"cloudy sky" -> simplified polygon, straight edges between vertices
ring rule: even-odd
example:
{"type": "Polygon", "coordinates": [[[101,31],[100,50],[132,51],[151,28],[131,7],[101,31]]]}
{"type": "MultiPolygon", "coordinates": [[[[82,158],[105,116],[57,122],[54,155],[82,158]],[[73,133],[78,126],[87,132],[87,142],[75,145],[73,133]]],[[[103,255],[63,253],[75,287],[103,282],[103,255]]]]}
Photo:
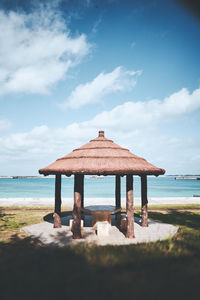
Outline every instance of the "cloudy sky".
{"type": "Polygon", "coordinates": [[[176,0],[134,0],[130,1],[106,0],[86,0],[34,1],[0,0],[0,175],[36,175],[38,170],[97,136],[98,130],[105,130],[105,136],[138,155],[146,158],[149,162],[166,169],[167,174],[200,174],[200,19],[176,0]]]}

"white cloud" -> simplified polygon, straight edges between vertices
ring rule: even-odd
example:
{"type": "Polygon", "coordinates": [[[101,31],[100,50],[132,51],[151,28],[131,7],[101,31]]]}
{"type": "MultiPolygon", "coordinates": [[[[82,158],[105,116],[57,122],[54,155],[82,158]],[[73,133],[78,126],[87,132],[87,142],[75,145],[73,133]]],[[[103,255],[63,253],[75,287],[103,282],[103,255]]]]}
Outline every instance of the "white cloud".
{"type": "Polygon", "coordinates": [[[0,10],[0,67],[0,95],[8,93],[47,93],[55,82],[63,79],[68,69],[77,65],[84,56],[88,53],[90,46],[84,34],[79,35],[75,37],[70,36],[70,32],[61,16],[54,10],[41,8],[30,14],[12,12],[6,13],[0,10]]]}
{"type": "MultiPolygon", "coordinates": [[[[170,173],[188,173],[186,172],[200,173],[200,158],[199,154],[200,142],[199,136],[192,136],[188,135],[180,136],[175,132],[169,135],[164,131],[162,131],[162,124],[171,124],[172,120],[179,120],[180,128],[184,123],[184,116],[188,115],[200,109],[200,89],[196,89],[190,94],[187,89],[183,89],[162,100],[152,100],[144,102],[127,102],[109,111],[102,112],[89,121],[73,123],[63,128],[50,128],[45,125],[33,128],[32,131],[5,135],[0,138],[0,158],[2,164],[7,164],[5,170],[9,164],[11,160],[23,167],[23,161],[29,161],[31,170],[36,173],[38,169],[48,164],[57,158],[62,156],[70,152],[75,148],[80,146],[84,143],[97,136],[98,130],[105,130],[105,136],[112,139],[120,145],[128,148],[134,153],[147,159],[154,164],[164,168],[170,173]]],[[[10,168],[12,171],[12,163],[10,168]]]]}
{"type": "Polygon", "coordinates": [[[64,128],[60,128],[52,129],[45,125],[35,127],[30,131],[11,134],[0,137],[0,155],[2,159],[4,156],[9,157],[11,160],[20,159],[24,160],[30,157],[34,154],[41,156],[49,155],[52,153],[65,153],[66,149],[70,149],[70,146],[74,147],[73,146],[80,141],[84,140],[84,137],[89,135],[89,128],[83,129],[78,133],[76,124],[72,124],[64,128]]]}
{"type": "Polygon", "coordinates": [[[8,130],[8,128],[9,130],[11,126],[11,122],[9,120],[5,119],[0,119],[0,132],[3,132],[8,130]]]}
{"type": "Polygon", "coordinates": [[[187,89],[183,89],[178,92],[173,94],[169,97],[165,98],[163,101],[159,100],[152,100],[144,102],[140,101],[136,102],[125,102],[124,104],[117,106],[113,109],[109,111],[105,111],[97,115],[91,120],[87,122],[82,122],[83,126],[92,126],[99,127],[102,125],[107,128],[128,132],[134,129],[151,128],[157,125],[158,123],[167,121],[177,117],[186,113],[189,113],[199,108],[200,108],[200,89],[196,89],[191,95],[187,89]]]}
{"type": "Polygon", "coordinates": [[[75,109],[77,109],[85,105],[98,102],[101,98],[107,94],[119,91],[122,91],[126,89],[130,89],[134,87],[136,83],[136,76],[141,74],[141,71],[128,71],[119,66],[109,73],[101,73],[95,78],[90,82],[83,84],[78,85],[72,92],[68,98],[66,104],[65,102],[64,107],[69,107],[75,109]]]}

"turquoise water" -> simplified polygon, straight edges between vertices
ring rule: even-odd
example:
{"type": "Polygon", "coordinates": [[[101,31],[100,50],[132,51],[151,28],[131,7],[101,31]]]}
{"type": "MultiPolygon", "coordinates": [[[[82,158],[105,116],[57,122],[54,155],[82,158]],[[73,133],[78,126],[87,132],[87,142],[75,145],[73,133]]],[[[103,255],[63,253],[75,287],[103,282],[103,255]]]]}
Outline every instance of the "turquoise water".
{"type": "MultiPolygon", "coordinates": [[[[0,198],[25,197],[54,197],[54,192],[55,178],[37,178],[29,179],[31,178],[19,179],[0,179],[0,198]]],[[[200,180],[176,180],[172,177],[157,177],[159,178],[148,176],[148,197],[191,197],[195,194],[200,194],[200,180]]],[[[85,178],[84,191],[85,197],[114,197],[115,187],[115,178],[110,176],[106,177],[96,178],[85,178]]],[[[74,179],[63,176],[62,181],[62,197],[73,197],[73,189],[74,179]]],[[[140,197],[140,179],[138,176],[134,176],[134,193],[135,197],[140,197]]],[[[125,197],[125,176],[121,180],[122,197],[125,197]]]]}

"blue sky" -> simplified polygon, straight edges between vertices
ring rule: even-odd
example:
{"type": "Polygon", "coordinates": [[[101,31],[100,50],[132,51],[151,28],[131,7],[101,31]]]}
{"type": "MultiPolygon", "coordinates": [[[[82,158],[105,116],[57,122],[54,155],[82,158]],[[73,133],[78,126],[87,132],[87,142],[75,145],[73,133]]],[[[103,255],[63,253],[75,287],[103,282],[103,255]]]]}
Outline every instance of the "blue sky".
{"type": "Polygon", "coordinates": [[[98,130],[105,130],[105,135],[122,146],[127,147],[134,153],[145,158],[159,167],[165,168],[168,174],[200,173],[200,58],[200,20],[176,1],[155,0],[129,1],[89,1],[8,1],[0,0],[0,7],[0,164],[0,175],[28,175],[37,174],[37,170],[47,165],[59,157],[65,155],[75,148],[97,136],[98,130]]]}

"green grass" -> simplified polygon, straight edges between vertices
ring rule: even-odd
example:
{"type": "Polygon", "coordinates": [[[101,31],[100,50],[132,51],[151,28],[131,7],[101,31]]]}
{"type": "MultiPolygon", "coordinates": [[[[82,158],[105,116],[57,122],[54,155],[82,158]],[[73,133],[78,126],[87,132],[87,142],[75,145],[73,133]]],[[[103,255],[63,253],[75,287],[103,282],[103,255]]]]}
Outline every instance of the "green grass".
{"type": "Polygon", "coordinates": [[[4,237],[0,245],[0,291],[2,300],[17,299],[97,299],[150,299],[154,300],[161,299],[186,299],[197,298],[200,280],[200,211],[199,207],[185,208],[159,207],[149,212],[149,217],[155,220],[180,226],[178,233],[172,238],[154,243],[124,246],[107,246],[101,247],[83,244],[72,247],[65,247],[61,248],[45,246],[20,233],[20,228],[24,223],[32,224],[42,220],[44,216],[52,211],[48,208],[42,208],[37,210],[29,208],[17,209],[7,208],[1,211],[1,233],[4,237]]]}

